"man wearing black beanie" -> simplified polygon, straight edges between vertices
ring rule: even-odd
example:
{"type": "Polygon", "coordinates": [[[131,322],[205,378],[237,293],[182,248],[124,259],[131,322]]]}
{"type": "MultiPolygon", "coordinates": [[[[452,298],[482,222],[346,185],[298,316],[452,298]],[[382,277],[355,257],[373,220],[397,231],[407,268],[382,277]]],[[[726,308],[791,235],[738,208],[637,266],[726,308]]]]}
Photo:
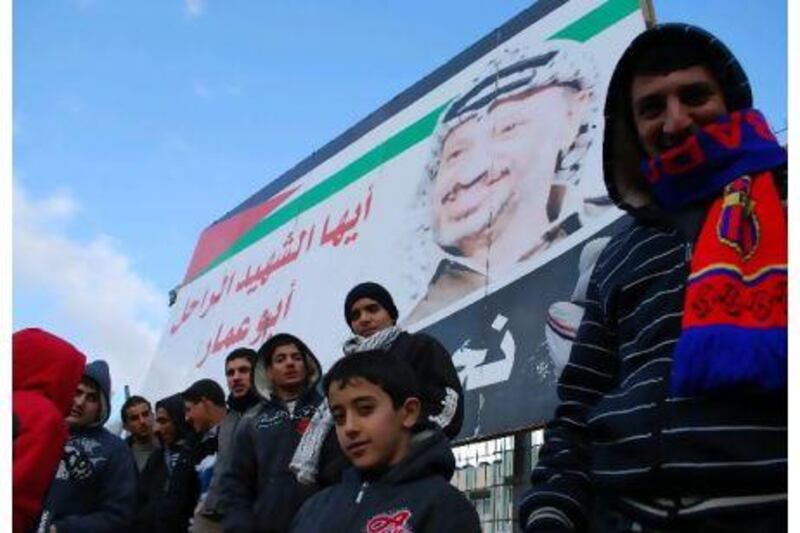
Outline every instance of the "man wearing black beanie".
{"type": "Polygon", "coordinates": [[[346,323],[350,326],[351,322],[350,318],[353,310],[353,305],[358,301],[362,299],[367,299],[372,300],[380,305],[395,323],[398,317],[398,312],[391,295],[384,287],[374,282],[364,282],[352,288],[346,296],[344,307],[344,314],[346,323]]]}
{"type": "Polygon", "coordinates": [[[406,361],[416,373],[422,387],[422,414],[420,418],[422,427],[439,426],[451,440],[459,433],[463,418],[463,394],[461,385],[450,354],[436,339],[423,333],[409,333],[397,327],[398,312],[390,293],[382,286],[373,282],[364,282],[351,289],[345,299],[345,319],[354,336],[347,340],[343,347],[345,355],[376,349],[380,349],[393,354],[406,361]]]}
{"type": "MultiPolygon", "coordinates": [[[[407,363],[417,376],[422,390],[422,411],[416,430],[441,429],[448,438],[454,439],[460,431],[463,419],[464,403],[462,386],[449,353],[436,339],[423,333],[410,333],[402,330],[396,325],[399,314],[389,291],[376,282],[364,282],[351,289],[345,298],[344,313],[346,321],[354,335],[343,344],[344,356],[366,351],[381,350],[394,355],[407,363]]],[[[316,476],[319,450],[318,442],[322,441],[322,435],[332,428],[332,419],[328,410],[322,408],[317,420],[312,420],[313,427],[304,435],[290,466],[301,482],[312,483],[316,476]]]]}

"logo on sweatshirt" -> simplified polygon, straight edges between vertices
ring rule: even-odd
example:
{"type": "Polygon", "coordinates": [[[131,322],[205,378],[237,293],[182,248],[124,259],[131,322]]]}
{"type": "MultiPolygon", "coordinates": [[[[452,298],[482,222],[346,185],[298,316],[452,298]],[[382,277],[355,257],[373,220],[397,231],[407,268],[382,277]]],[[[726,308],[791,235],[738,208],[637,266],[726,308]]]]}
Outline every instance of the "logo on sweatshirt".
{"type": "Polygon", "coordinates": [[[407,508],[402,510],[379,514],[371,518],[367,521],[366,528],[367,533],[412,533],[412,530],[406,525],[413,515],[407,508]]]}
{"type": "Polygon", "coordinates": [[[296,421],[295,427],[296,431],[301,435],[303,435],[307,429],[310,423],[310,419],[308,418],[302,418],[296,421]]]}
{"type": "Polygon", "coordinates": [[[92,477],[94,471],[92,461],[78,448],[68,443],[66,446],[56,474],[56,479],[65,480],[84,481],[92,477]]]}

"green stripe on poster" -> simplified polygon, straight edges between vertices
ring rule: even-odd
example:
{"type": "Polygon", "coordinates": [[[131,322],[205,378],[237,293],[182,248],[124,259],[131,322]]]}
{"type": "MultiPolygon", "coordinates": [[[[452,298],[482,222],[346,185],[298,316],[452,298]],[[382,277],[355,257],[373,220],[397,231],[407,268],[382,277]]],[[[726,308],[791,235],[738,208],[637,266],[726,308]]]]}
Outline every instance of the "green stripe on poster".
{"type": "MultiPolygon", "coordinates": [[[[190,281],[198,278],[274,231],[293,218],[324,201],[364,176],[431,135],[440,115],[444,110],[449,101],[375,147],[354,161],[282,207],[256,225],[238,239],[226,250],[211,262],[190,281]]],[[[609,0],[548,38],[548,39],[564,39],[585,42],[640,8],[639,0],[609,0]]]]}
{"type": "Polygon", "coordinates": [[[640,8],[640,0],[610,0],[603,4],[567,26],[553,35],[548,39],[559,39],[572,40],[583,43],[632,13],[640,8]]]}
{"type": "Polygon", "coordinates": [[[444,104],[383,142],[314,187],[299,196],[256,225],[213,261],[194,278],[200,277],[220,264],[261,239],[295,217],[323,201],[431,135],[439,117],[447,104],[444,104]]]}

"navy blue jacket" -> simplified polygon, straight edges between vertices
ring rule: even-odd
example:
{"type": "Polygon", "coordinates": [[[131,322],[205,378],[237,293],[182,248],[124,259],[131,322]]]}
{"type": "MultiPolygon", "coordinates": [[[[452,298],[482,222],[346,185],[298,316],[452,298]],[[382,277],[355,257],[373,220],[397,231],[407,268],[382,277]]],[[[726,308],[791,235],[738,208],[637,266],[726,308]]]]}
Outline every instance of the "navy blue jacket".
{"type": "Polygon", "coordinates": [[[312,497],[301,509],[292,525],[292,531],[298,533],[322,533],[334,531],[338,533],[359,533],[365,531],[407,531],[435,533],[449,531],[463,533],[480,532],[479,518],[475,509],[465,496],[449,483],[455,468],[455,461],[447,438],[438,430],[413,444],[409,454],[404,460],[381,475],[367,476],[352,468],[345,473],[342,482],[326,489],[312,497]]]}
{"type": "Polygon", "coordinates": [[[45,502],[41,523],[47,532],[50,525],[55,525],[59,533],[98,533],[125,532],[129,526],[133,516],[136,491],[136,467],[129,449],[123,440],[101,427],[72,431],[66,444],[63,456],[45,502]]]}
{"type": "Polygon", "coordinates": [[[84,376],[96,384],[100,393],[101,412],[97,421],[87,427],[72,428],[54,479],[48,492],[40,521],[39,530],[48,531],[51,525],[55,525],[59,533],[100,533],[123,532],[128,529],[133,518],[136,494],[137,472],[133,456],[125,442],[102,427],[109,417],[111,383],[108,366],[105,361],[96,360],[86,366],[84,376]]]}
{"type": "Polygon", "coordinates": [[[254,386],[264,399],[256,413],[242,418],[236,430],[229,467],[222,473],[221,488],[221,501],[224,511],[223,524],[225,532],[276,532],[288,530],[294,516],[306,499],[319,490],[319,486],[325,486],[339,480],[345,460],[339,448],[334,431],[329,432],[323,444],[318,485],[310,486],[300,484],[288,466],[305,430],[324,399],[316,388],[321,376],[320,365],[308,348],[297,338],[298,347],[302,344],[309,373],[309,386],[297,400],[294,409],[290,411],[285,403],[273,393],[273,387],[267,378],[263,359],[256,362],[254,386]]]}

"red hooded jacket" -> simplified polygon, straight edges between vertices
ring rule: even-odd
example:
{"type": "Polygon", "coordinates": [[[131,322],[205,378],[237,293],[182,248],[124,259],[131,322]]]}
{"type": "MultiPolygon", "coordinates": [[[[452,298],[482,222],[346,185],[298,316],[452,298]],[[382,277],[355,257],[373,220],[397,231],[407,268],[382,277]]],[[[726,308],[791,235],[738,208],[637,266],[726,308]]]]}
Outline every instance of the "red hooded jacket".
{"type": "Polygon", "coordinates": [[[22,533],[31,527],[41,511],[44,496],[55,474],[68,434],[65,418],[71,406],[76,389],[84,372],[85,356],[73,346],[60,338],[40,329],[31,328],[18,331],[13,336],[13,411],[15,427],[13,446],[13,532],[22,533]]]}

